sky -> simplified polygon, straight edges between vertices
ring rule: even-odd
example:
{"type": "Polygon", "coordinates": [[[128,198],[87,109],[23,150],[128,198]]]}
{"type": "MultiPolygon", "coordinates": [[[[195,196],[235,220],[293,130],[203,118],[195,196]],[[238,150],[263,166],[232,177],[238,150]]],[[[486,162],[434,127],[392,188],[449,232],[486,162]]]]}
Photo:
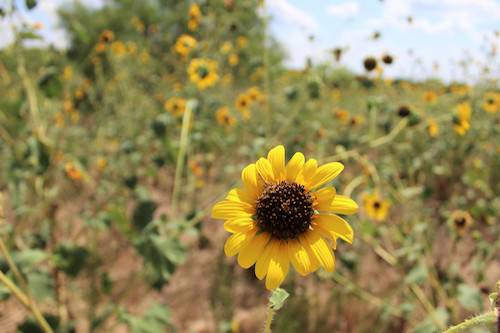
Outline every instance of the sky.
{"type": "MultiPolygon", "coordinates": [[[[495,36],[495,31],[500,32],[500,0],[266,0],[266,12],[271,18],[270,31],[284,46],[289,56],[285,64],[293,68],[302,68],[309,57],[314,63],[333,60],[330,51],[337,46],[347,49],[342,60],[342,64],[357,72],[362,72],[362,60],[367,56],[379,57],[386,52],[395,57],[395,63],[386,69],[385,75],[389,77],[403,77],[417,79],[425,79],[431,77],[439,77],[447,81],[458,80],[474,81],[479,76],[476,70],[470,70],[466,74],[458,63],[463,60],[472,63],[471,58],[480,59],[484,63],[485,55],[493,43],[500,48],[500,37],[495,36]],[[375,30],[381,33],[381,37],[377,40],[370,39],[375,30]],[[436,61],[439,65],[438,71],[434,70],[436,61]],[[409,15],[414,20],[408,24],[409,15]]],[[[20,5],[22,18],[32,23],[41,22],[44,27],[41,31],[45,41],[62,49],[68,45],[68,39],[58,25],[57,8],[62,4],[69,3],[73,0],[39,0],[39,5],[32,11],[25,11],[21,0],[13,0],[20,5]]],[[[2,20],[0,24],[0,48],[13,40],[9,22],[2,20]]],[[[500,73],[500,61],[498,55],[495,61],[489,61],[490,66],[494,67],[492,75],[498,77],[500,73]]],[[[91,6],[100,6],[104,0],[90,0],[84,2],[91,6]]]]}

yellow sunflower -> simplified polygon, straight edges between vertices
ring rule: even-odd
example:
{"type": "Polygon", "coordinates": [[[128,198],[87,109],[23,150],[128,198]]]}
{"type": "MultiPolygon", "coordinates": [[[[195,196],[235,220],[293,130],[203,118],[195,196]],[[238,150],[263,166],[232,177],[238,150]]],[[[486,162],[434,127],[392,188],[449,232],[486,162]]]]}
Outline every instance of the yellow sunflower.
{"type": "Polygon", "coordinates": [[[433,118],[429,118],[427,124],[427,129],[429,136],[433,138],[437,136],[439,132],[439,127],[437,121],[433,118]]]}
{"type": "Polygon", "coordinates": [[[363,197],[363,203],[364,209],[369,218],[373,219],[377,222],[382,222],[386,219],[389,212],[390,202],[381,198],[376,192],[372,194],[368,194],[363,197]]]}
{"type": "Polygon", "coordinates": [[[487,92],[489,93],[486,93],[483,99],[482,108],[485,112],[492,113],[494,113],[500,110],[500,93],[491,92],[487,92]]]}
{"type": "Polygon", "coordinates": [[[203,90],[214,85],[217,81],[219,77],[217,73],[217,64],[215,61],[206,59],[193,59],[190,63],[188,67],[188,74],[190,78],[191,82],[196,84],[200,90],[203,90]]]}
{"type": "Polygon", "coordinates": [[[261,280],[266,278],[266,288],[272,290],[280,286],[288,272],[290,262],[300,275],[304,276],[317,270],[320,266],[329,271],[333,271],[335,266],[335,258],[332,250],[336,248],[337,237],[352,244],[353,238],[353,230],[345,220],[336,214],[354,214],[359,206],[350,198],[336,194],[335,188],[330,186],[319,188],[331,181],[340,174],[344,167],[341,163],[336,162],[328,163],[319,167],[316,159],[310,159],[306,162],[303,154],[298,152],[285,164],[285,148],[281,145],[272,149],[266,158],[262,158],[244,168],[242,172],[243,187],[231,189],[225,199],[216,204],[212,210],[212,218],[225,220],[224,228],[232,234],[225,243],[224,250],[227,256],[238,256],[238,262],[241,267],[248,268],[255,264],[255,274],[261,280]]]}
{"type": "Polygon", "coordinates": [[[226,127],[233,127],[236,123],[236,118],[231,115],[228,107],[220,107],[216,112],[216,119],[218,123],[219,124],[226,127]]]}
{"type": "Polygon", "coordinates": [[[453,211],[450,217],[451,226],[459,236],[464,236],[473,223],[473,220],[469,212],[461,210],[457,210],[453,211]]]}
{"type": "Polygon", "coordinates": [[[427,103],[433,103],[437,101],[438,97],[438,95],[433,91],[426,91],[423,96],[423,100],[427,103]]]}
{"type": "Polygon", "coordinates": [[[470,103],[466,102],[463,102],[458,105],[456,109],[456,114],[453,119],[454,127],[455,132],[461,136],[462,136],[470,129],[470,125],[471,109],[470,103]]]}
{"type": "Polygon", "coordinates": [[[164,107],[165,109],[175,116],[180,116],[185,112],[186,106],[186,100],[182,98],[173,96],[175,97],[170,98],[165,102],[164,107]]]}
{"type": "Polygon", "coordinates": [[[187,57],[195,47],[196,47],[197,43],[196,39],[189,35],[185,34],[182,34],[177,40],[175,44],[175,49],[176,53],[183,57],[187,57]]]}

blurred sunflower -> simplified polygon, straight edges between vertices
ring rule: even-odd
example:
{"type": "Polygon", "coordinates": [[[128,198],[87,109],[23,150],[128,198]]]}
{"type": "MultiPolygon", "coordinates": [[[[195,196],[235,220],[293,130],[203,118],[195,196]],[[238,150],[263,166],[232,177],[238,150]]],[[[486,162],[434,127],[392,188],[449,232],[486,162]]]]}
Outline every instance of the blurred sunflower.
{"type": "Polygon", "coordinates": [[[175,49],[176,53],[183,57],[187,57],[195,47],[196,47],[197,43],[196,39],[189,35],[185,34],[184,34],[179,37],[178,38],[175,44],[175,49]]]}
{"type": "Polygon", "coordinates": [[[240,93],[236,99],[235,104],[237,110],[241,113],[242,117],[245,121],[249,120],[250,116],[250,111],[249,109],[251,105],[251,101],[247,93],[240,93]]]}
{"type": "Polygon", "coordinates": [[[229,65],[233,67],[237,65],[238,65],[239,61],[239,56],[237,54],[233,53],[231,53],[228,57],[228,61],[229,65]]]}
{"type": "Polygon", "coordinates": [[[373,70],[377,67],[377,60],[373,57],[368,57],[364,59],[363,64],[364,68],[369,72],[373,70]]]}
{"type": "Polygon", "coordinates": [[[236,41],[238,48],[242,49],[247,47],[248,43],[248,38],[244,36],[239,36],[236,41]]]}
{"type": "Polygon", "coordinates": [[[114,34],[113,31],[109,30],[105,30],[100,34],[99,38],[99,42],[103,43],[107,43],[111,42],[114,38],[114,34]]]}
{"type": "Polygon", "coordinates": [[[238,255],[238,262],[241,267],[248,268],[255,264],[255,274],[261,280],[266,278],[266,288],[270,290],[279,287],[288,273],[290,262],[298,273],[303,276],[315,271],[321,266],[328,271],[334,271],[335,259],[332,249],[336,249],[336,242],[338,237],[352,244],[353,232],[349,224],[336,214],[354,214],[358,208],[357,204],[350,198],[336,194],[335,188],[329,187],[319,188],[334,179],[344,168],[341,163],[334,162],[318,167],[316,159],[310,159],[306,162],[303,153],[297,152],[285,166],[285,149],[281,145],[272,149],[266,158],[261,158],[256,162],[245,167],[242,172],[243,187],[231,190],[225,199],[216,204],[212,210],[212,218],[225,220],[224,228],[232,234],[225,243],[224,250],[227,256],[238,255]]]}
{"type": "Polygon", "coordinates": [[[363,196],[363,203],[364,209],[369,218],[373,219],[377,222],[381,222],[385,220],[389,212],[390,206],[390,202],[380,197],[378,193],[373,193],[371,194],[367,194],[363,196]]]}
{"type": "Polygon", "coordinates": [[[466,102],[463,102],[458,105],[456,109],[456,113],[454,117],[453,118],[453,122],[454,126],[453,127],[456,133],[462,136],[470,129],[470,124],[471,108],[470,103],[466,102]]]}
{"type": "Polygon", "coordinates": [[[499,111],[500,109],[500,93],[492,92],[487,92],[483,98],[482,109],[486,112],[491,113],[495,113],[499,111]]]}
{"type": "Polygon", "coordinates": [[[219,77],[217,73],[217,64],[215,61],[207,59],[193,59],[190,63],[188,67],[188,74],[190,78],[191,82],[195,83],[200,90],[203,90],[214,85],[217,81],[219,77]]]}
{"type": "Polygon", "coordinates": [[[473,220],[469,212],[461,210],[457,210],[453,211],[450,217],[451,226],[459,236],[464,236],[473,223],[473,220]]]}
{"type": "Polygon", "coordinates": [[[391,65],[393,63],[394,59],[391,55],[387,54],[386,54],[382,56],[382,62],[387,65],[391,65]]]}
{"type": "Polygon", "coordinates": [[[257,102],[262,99],[263,96],[262,93],[258,87],[252,87],[248,89],[246,95],[247,95],[249,100],[254,103],[257,102]]]}
{"type": "Polygon", "coordinates": [[[401,105],[398,109],[397,112],[398,116],[402,118],[403,118],[407,117],[411,115],[411,110],[409,106],[405,105],[401,105]]]}
{"type": "Polygon", "coordinates": [[[437,136],[439,132],[439,127],[437,121],[433,118],[429,118],[427,122],[427,131],[429,135],[429,136],[433,138],[437,136]]]}
{"type": "Polygon", "coordinates": [[[436,102],[438,97],[436,93],[433,91],[426,91],[423,96],[423,100],[427,103],[432,103],[436,102]]]}
{"type": "Polygon", "coordinates": [[[228,107],[220,107],[216,112],[216,119],[219,125],[221,125],[225,127],[233,127],[236,123],[236,118],[231,115],[228,107]]]}
{"type": "Polygon", "coordinates": [[[82,178],[82,173],[78,167],[71,162],[67,162],[65,165],[64,169],[66,174],[68,177],[69,178],[74,181],[80,181],[82,178]]]}
{"type": "Polygon", "coordinates": [[[342,109],[340,109],[335,111],[334,110],[334,115],[336,119],[338,119],[341,123],[346,124],[349,122],[349,114],[346,110],[342,109]]]}
{"type": "Polygon", "coordinates": [[[190,7],[188,17],[189,15],[188,24],[188,30],[193,31],[197,30],[201,20],[201,14],[202,16],[201,10],[198,4],[192,4],[190,7]]]}
{"type": "Polygon", "coordinates": [[[164,103],[164,108],[174,116],[178,116],[182,115],[185,111],[186,107],[186,100],[183,98],[177,97],[175,96],[170,98],[164,103]]]}
{"type": "Polygon", "coordinates": [[[350,125],[354,127],[362,125],[364,122],[364,117],[360,115],[356,115],[356,116],[351,117],[350,121],[350,125]]]}

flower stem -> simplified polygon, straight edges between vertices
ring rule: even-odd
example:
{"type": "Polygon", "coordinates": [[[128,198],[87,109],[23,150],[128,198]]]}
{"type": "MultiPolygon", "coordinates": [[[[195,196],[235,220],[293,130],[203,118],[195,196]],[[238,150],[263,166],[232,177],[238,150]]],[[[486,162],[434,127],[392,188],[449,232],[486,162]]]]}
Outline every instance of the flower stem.
{"type": "Polygon", "coordinates": [[[171,207],[173,214],[176,214],[177,205],[179,197],[181,185],[181,180],[184,168],[185,162],[185,157],[187,148],[189,141],[189,131],[191,122],[192,112],[194,105],[194,101],[189,101],[187,104],[186,109],[183,116],[179,147],[177,158],[175,173],[174,184],[172,195],[171,207]]]}
{"type": "Polygon", "coordinates": [[[496,316],[493,310],[485,313],[468,319],[457,325],[453,326],[449,328],[442,333],[451,333],[468,332],[471,328],[482,325],[486,325],[494,323],[496,320],[496,316]]]}
{"type": "Polygon", "coordinates": [[[265,324],[263,333],[270,333],[271,331],[271,325],[276,312],[271,306],[268,306],[268,310],[265,324]]]}

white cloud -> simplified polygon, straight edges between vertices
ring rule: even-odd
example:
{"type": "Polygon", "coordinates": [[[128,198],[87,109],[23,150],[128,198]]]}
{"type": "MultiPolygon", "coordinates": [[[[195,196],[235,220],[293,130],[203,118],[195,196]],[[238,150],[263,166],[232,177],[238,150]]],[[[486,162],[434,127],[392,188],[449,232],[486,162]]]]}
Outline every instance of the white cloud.
{"type": "Polygon", "coordinates": [[[359,13],[360,9],[360,7],[358,3],[353,1],[348,1],[350,2],[346,2],[338,4],[332,4],[327,7],[327,12],[335,16],[347,17],[351,17],[359,13]]]}
{"type": "Polygon", "coordinates": [[[266,2],[266,7],[268,11],[272,16],[274,20],[278,21],[282,21],[288,24],[295,25],[307,30],[316,30],[319,26],[316,20],[311,16],[305,12],[293,5],[287,0],[273,0],[266,2]]]}

